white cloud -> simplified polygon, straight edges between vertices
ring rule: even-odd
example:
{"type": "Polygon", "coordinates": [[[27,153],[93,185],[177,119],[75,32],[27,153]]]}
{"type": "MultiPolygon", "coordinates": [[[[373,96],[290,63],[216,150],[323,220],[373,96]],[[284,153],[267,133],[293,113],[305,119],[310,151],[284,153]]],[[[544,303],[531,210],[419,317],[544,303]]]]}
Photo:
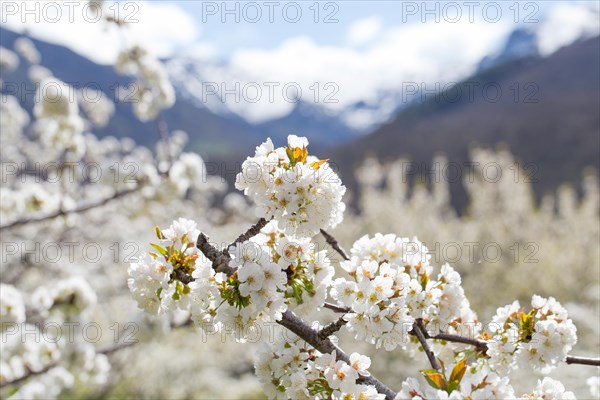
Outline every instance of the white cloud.
{"type": "Polygon", "coordinates": [[[24,6],[24,2],[18,3],[16,11],[4,12],[3,21],[8,28],[22,33],[26,32],[35,37],[49,42],[66,46],[98,63],[109,64],[115,60],[124,39],[140,44],[159,57],[165,57],[173,54],[179,49],[191,44],[197,39],[199,32],[191,16],[176,5],[167,3],[146,1],[138,2],[110,3],[111,7],[103,12],[114,16],[118,11],[118,16],[132,21],[126,25],[125,32],[120,32],[113,26],[107,26],[104,21],[94,22],[96,14],[87,8],[84,1],[77,5],[68,5],[73,2],[51,2],[55,8],[48,7],[46,2],[29,2],[24,6]],[[36,23],[36,14],[23,14],[26,6],[28,10],[38,10],[36,23]],[[118,9],[114,6],[118,4],[118,9]]]}
{"type": "Polygon", "coordinates": [[[218,50],[213,44],[206,42],[198,42],[184,49],[182,55],[188,57],[198,60],[214,60],[218,58],[218,50]]]}
{"type": "Polygon", "coordinates": [[[333,97],[338,103],[321,103],[328,110],[338,113],[354,103],[361,101],[379,108],[380,93],[393,91],[400,94],[404,84],[413,82],[433,89],[436,81],[443,83],[463,78],[472,72],[482,57],[499,46],[511,28],[510,24],[465,23],[423,23],[404,25],[386,30],[380,34],[378,39],[362,50],[351,47],[336,47],[317,44],[308,37],[298,37],[286,40],[279,47],[272,50],[247,49],[236,52],[230,61],[230,70],[237,78],[247,82],[278,82],[280,86],[273,102],[265,96],[255,103],[242,102],[231,104],[229,108],[255,123],[287,114],[293,107],[281,94],[281,86],[294,81],[302,88],[302,98],[312,103],[316,82],[320,91],[320,100],[334,91],[331,87],[327,91],[324,85],[331,81],[340,89],[333,97]]]}
{"type": "MultiPolygon", "coordinates": [[[[454,24],[448,21],[405,24],[383,29],[379,20],[374,17],[357,21],[348,31],[348,46],[331,46],[319,44],[309,37],[298,37],[285,40],[279,47],[270,50],[246,49],[235,52],[230,62],[230,72],[243,86],[245,82],[278,82],[282,86],[290,82],[298,83],[302,89],[302,98],[310,103],[313,99],[315,83],[320,90],[320,100],[331,91],[324,90],[324,83],[333,82],[340,90],[332,97],[338,102],[320,103],[328,111],[342,116],[348,123],[367,126],[370,118],[380,120],[395,107],[382,107],[382,94],[399,96],[407,86],[415,84],[430,92],[442,88],[445,84],[458,81],[470,75],[484,56],[492,54],[503,46],[508,35],[517,26],[508,18],[492,24],[479,20],[472,23],[465,18],[454,24]],[[368,106],[364,110],[345,115],[347,107],[362,101],[368,106]]],[[[590,7],[588,3],[563,3],[552,4],[538,27],[541,54],[547,55],[583,35],[599,35],[598,7],[590,7]]],[[[237,102],[228,106],[232,111],[255,123],[286,115],[294,108],[278,92],[274,102],[264,96],[255,103],[237,102]]],[[[398,101],[405,102],[413,99],[407,98],[398,101]]]]}
{"type": "Polygon", "coordinates": [[[586,4],[568,3],[558,4],[549,10],[538,30],[538,36],[540,53],[545,56],[550,54],[562,47],[571,43],[578,38],[595,36],[600,33],[600,18],[597,6],[591,6],[591,3],[586,4]]]}
{"type": "Polygon", "coordinates": [[[348,32],[348,40],[350,44],[355,45],[361,45],[366,43],[372,40],[381,32],[382,28],[382,24],[381,20],[377,17],[371,17],[358,21],[351,26],[348,32]]]}

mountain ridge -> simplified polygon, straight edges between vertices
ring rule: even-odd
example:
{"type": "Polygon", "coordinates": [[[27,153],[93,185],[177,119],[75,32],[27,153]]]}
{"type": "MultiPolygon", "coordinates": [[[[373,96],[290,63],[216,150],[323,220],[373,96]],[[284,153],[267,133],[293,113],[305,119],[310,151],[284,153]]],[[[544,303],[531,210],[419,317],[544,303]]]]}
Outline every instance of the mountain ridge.
{"type": "MultiPolygon", "coordinates": [[[[561,49],[547,58],[531,57],[502,64],[478,74],[460,84],[473,87],[476,82],[481,87],[499,85],[505,92],[496,102],[486,98],[484,92],[476,91],[472,100],[465,95],[457,101],[448,101],[451,96],[440,95],[401,111],[396,118],[370,134],[339,147],[332,152],[331,158],[339,161],[338,166],[345,182],[356,191],[353,171],[368,154],[387,160],[405,157],[416,163],[428,165],[437,154],[444,153],[451,162],[467,163],[469,149],[471,145],[490,146],[505,143],[522,164],[532,163],[537,166],[536,179],[532,184],[537,195],[551,192],[564,181],[579,185],[582,171],[589,166],[598,168],[600,160],[600,84],[600,36],[577,42],[561,49]]],[[[466,205],[466,195],[461,183],[451,185],[454,205],[460,209],[466,205]]]]}

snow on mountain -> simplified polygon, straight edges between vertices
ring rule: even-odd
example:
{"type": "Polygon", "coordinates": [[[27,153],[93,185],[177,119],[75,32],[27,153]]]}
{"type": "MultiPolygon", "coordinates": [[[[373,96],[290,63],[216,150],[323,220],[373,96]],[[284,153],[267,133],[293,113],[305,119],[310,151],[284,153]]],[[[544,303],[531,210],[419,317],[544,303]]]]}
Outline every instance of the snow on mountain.
{"type": "Polygon", "coordinates": [[[181,56],[167,61],[167,66],[178,92],[198,105],[222,116],[238,116],[253,125],[261,125],[296,113],[295,121],[301,116],[299,109],[311,109],[311,115],[317,114],[326,119],[336,119],[348,132],[359,133],[368,132],[387,121],[403,108],[424,98],[421,94],[438,91],[477,72],[505,62],[531,56],[546,56],[575,41],[598,35],[600,31],[598,8],[590,3],[575,3],[558,4],[551,8],[534,23],[489,27],[490,31],[481,30],[477,49],[472,49],[473,43],[461,30],[447,24],[436,24],[434,33],[426,31],[433,28],[425,25],[390,29],[374,47],[361,53],[354,49],[321,47],[304,37],[286,42],[278,49],[270,51],[250,51],[236,55],[227,62],[218,62],[206,57],[181,56]],[[444,37],[450,48],[439,51],[439,37],[444,37]],[[419,37],[419,50],[415,50],[414,37],[419,37]]]}
{"type": "Polygon", "coordinates": [[[314,82],[310,85],[294,81],[278,81],[257,77],[248,77],[244,71],[237,70],[224,63],[218,63],[205,58],[178,57],[166,61],[166,67],[179,94],[189,100],[198,107],[205,108],[216,114],[226,117],[236,115],[254,125],[258,125],[282,118],[296,112],[313,117],[317,114],[321,117],[339,120],[349,131],[360,133],[388,119],[397,111],[401,95],[395,88],[386,91],[380,90],[373,95],[342,107],[338,107],[340,86],[333,82],[314,82]]]}

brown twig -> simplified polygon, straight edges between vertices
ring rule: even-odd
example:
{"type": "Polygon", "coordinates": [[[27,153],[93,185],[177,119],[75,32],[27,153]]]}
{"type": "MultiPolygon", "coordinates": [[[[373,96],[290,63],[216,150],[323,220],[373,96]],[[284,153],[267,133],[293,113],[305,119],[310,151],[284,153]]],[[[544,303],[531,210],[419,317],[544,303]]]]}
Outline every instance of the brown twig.
{"type": "Polygon", "coordinates": [[[584,357],[568,356],[565,360],[567,364],[579,364],[583,365],[600,366],[600,359],[596,358],[596,359],[584,357]]]}
{"type": "Polygon", "coordinates": [[[442,340],[450,342],[461,343],[471,345],[481,349],[487,352],[487,343],[483,341],[479,341],[479,340],[457,335],[443,333],[439,333],[434,336],[429,336],[427,333],[427,338],[430,339],[442,340]]]}
{"type": "Polygon", "coordinates": [[[347,322],[344,318],[344,315],[343,315],[335,321],[332,322],[321,329],[318,334],[320,339],[325,339],[329,337],[339,331],[343,326],[347,324],[347,322]]]}
{"type": "Polygon", "coordinates": [[[192,276],[188,274],[181,268],[177,268],[173,270],[178,280],[184,284],[187,284],[194,281],[195,280],[192,276]]]}
{"type": "Polygon", "coordinates": [[[197,240],[197,246],[202,252],[212,263],[213,269],[217,272],[223,272],[229,275],[235,274],[236,269],[229,266],[231,259],[228,255],[226,255],[221,251],[217,250],[216,247],[211,244],[208,237],[204,233],[200,233],[197,240]]]}
{"type": "Polygon", "coordinates": [[[14,379],[10,381],[5,381],[0,383],[0,388],[2,388],[6,386],[16,384],[24,381],[30,378],[31,377],[45,373],[56,366],[56,364],[52,363],[39,370],[32,370],[28,369],[28,372],[20,377],[14,379]]]}
{"type": "Polygon", "coordinates": [[[412,328],[411,333],[415,335],[421,344],[422,347],[427,356],[432,367],[434,369],[437,371],[441,370],[439,363],[433,352],[429,346],[427,342],[426,334],[421,320],[417,319],[414,323],[412,328]]]}
{"type": "Polygon", "coordinates": [[[323,306],[323,307],[331,310],[337,313],[346,313],[351,312],[351,309],[347,307],[339,306],[331,303],[325,302],[323,306]]]}
{"type": "Polygon", "coordinates": [[[341,255],[344,260],[349,260],[349,258],[346,253],[340,246],[338,242],[332,235],[325,231],[326,230],[320,229],[321,234],[325,237],[327,243],[337,252],[341,255]]]}
{"type": "Polygon", "coordinates": [[[222,252],[229,257],[229,253],[228,249],[233,246],[239,243],[242,243],[257,235],[260,231],[260,230],[266,226],[268,222],[265,218],[261,218],[258,222],[250,227],[246,232],[242,234],[234,241],[226,247],[222,252]]]}
{"type": "MultiPolygon", "coordinates": [[[[459,343],[470,345],[478,348],[484,351],[487,351],[488,347],[487,343],[484,341],[458,335],[444,333],[440,333],[433,336],[430,336],[427,331],[423,331],[426,338],[429,339],[442,340],[450,342],[459,343]]],[[[575,364],[596,366],[600,366],[600,358],[593,358],[573,356],[567,356],[565,360],[566,364],[575,364]]]]}

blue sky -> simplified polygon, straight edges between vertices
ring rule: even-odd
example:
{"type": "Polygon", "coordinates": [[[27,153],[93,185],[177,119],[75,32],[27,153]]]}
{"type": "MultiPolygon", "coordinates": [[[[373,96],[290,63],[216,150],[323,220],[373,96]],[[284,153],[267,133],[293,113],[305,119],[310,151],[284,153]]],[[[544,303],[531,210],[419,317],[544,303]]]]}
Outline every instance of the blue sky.
{"type": "MultiPolygon", "coordinates": [[[[368,48],[386,32],[421,25],[429,25],[433,31],[437,25],[449,23],[469,36],[491,41],[485,44],[490,48],[497,47],[501,38],[500,33],[520,25],[527,25],[535,29],[545,15],[561,5],[574,4],[598,8],[599,1],[484,1],[480,2],[454,1],[318,1],[313,0],[292,2],[282,1],[147,1],[133,2],[129,0],[105,0],[106,8],[119,11],[121,16],[132,16],[135,23],[130,24],[130,30],[138,40],[162,57],[167,57],[188,50],[197,51],[202,50],[226,61],[238,51],[247,49],[270,50],[277,49],[290,39],[305,38],[320,46],[350,47],[359,51],[368,48]],[[235,15],[224,11],[237,9],[238,23],[235,15]],[[297,9],[301,10],[301,15],[294,21],[297,9]],[[494,30],[495,34],[485,34],[485,30],[494,30]],[[262,15],[253,23],[258,11],[262,15]],[[500,6],[500,18],[495,21],[500,6]],[[270,11],[273,21],[269,21],[270,11]]],[[[84,24],[80,7],[75,13],[76,21],[67,20],[65,12],[57,23],[39,23],[30,17],[22,18],[20,12],[8,13],[4,5],[23,3],[1,0],[3,14],[1,23],[17,30],[28,29],[34,36],[71,47],[99,62],[109,63],[114,56],[115,43],[108,43],[114,38],[101,31],[99,24],[84,24]]],[[[38,2],[41,11],[50,2],[38,2]]],[[[34,1],[27,1],[28,6],[33,7],[34,1]]],[[[55,5],[69,2],[53,1],[55,5]]]]}
{"type": "Polygon", "coordinates": [[[250,47],[265,49],[274,49],[287,39],[300,36],[305,36],[322,45],[343,46],[348,44],[348,31],[354,25],[366,19],[377,20],[381,30],[388,28],[421,23],[435,23],[437,18],[440,22],[451,21],[464,22],[472,18],[473,22],[485,22],[492,27],[496,25],[510,25],[514,26],[528,24],[534,25],[553,6],[553,1],[523,2],[519,3],[510,1],[486,2],[470,5],[466,2],[442,1],[425,4],[420,1],[319,1],[310,0],[293,2],[286,6],[284,2],[270,2],[258,1],[254,2],[188,1],[173,1],[168,3],[176,4],[191,15],[196,23],[201,29],[201,40],[217,44],[219,56],[226,58],[237,50],[250,47]],[[500,18],[496,19],[497,4],[500,8],[500,18]],[[301,16],[296,17],[296,10],[301,10],[301,16]]]}

